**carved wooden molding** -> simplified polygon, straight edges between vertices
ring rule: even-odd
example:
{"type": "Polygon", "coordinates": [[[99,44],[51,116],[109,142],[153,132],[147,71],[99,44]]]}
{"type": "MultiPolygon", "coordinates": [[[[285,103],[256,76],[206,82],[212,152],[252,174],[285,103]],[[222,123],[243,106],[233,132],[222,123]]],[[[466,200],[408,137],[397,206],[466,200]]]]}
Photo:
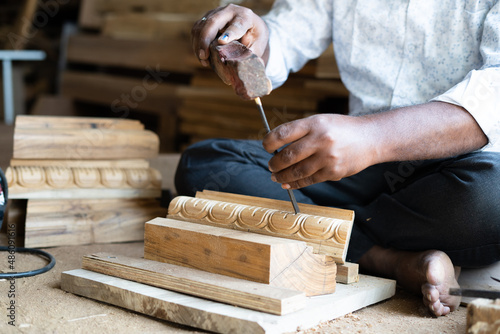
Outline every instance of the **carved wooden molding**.
{"type": "Polygon", "coordinates": [[[295,214],[288,212],[260,207],[190,197],[180,196],[175,198],[169,205],[168,216],[170,218],[209,225],[234,229],[304,241],[313,247],[315,252],[331,256],[339,263],[344,263],[353,221],[331,217],[326,217],[301,213],[295,214]]]}
{"type": "Polygon", "coordinates": [[[82,168],[60,167],[19,167],[9,167],[6,172],[6,176],[9,187],[9,197],[14,198],[75,198],[124,197],[157,197],[161,191],[161,174],[156,170],[151,168],[137,169],[111,168],[82,168]],[[98,192],[88,192],[92,189],[98,189],[98,192]],[[106,193],[101,190],[111,190],[106,193]]]}

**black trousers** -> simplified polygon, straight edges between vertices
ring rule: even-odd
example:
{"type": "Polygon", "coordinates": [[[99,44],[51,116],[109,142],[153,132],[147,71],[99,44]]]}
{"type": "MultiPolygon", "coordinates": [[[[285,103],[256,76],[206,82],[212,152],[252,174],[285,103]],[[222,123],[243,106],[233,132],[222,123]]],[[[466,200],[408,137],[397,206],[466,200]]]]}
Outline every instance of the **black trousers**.
{"type": "MultiPolygon", "coordinates": [[[[434,249],[444,251],[456,265],[466,267],[477,267],[491,264],[500,260],[500,153],[488,152],[476,152],[452,158],[421,161],[386,163],[372,166],[355,175],[336,182],[325,182],[294,191],[298,202],[355,210],[355,222],[348,251],[347,261],[355,262],[374,245],[402,250],[419,251],[434,249]]],[[[179,194],[193,196],[195,192],[205,189],[285,200],[289,200],[287,192],[271,180],[267,163],[272,156],[261,147],[261,141],[214,139],[194,144],[184,152],[176,173],[176,187],[179,194]]]]}

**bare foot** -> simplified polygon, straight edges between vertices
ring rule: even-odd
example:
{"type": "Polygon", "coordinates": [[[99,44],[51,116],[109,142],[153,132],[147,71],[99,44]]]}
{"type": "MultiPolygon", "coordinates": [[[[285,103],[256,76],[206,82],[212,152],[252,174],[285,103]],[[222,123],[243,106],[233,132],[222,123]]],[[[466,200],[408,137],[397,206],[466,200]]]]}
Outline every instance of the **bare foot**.
{"type": "Polygon", "coordinates": [[[410,252],[391,249],[386,249],[378,246],[374,246],[360,259],[359,263],[362,269],[378,275],[393,279],[396,279],[397,283],[405,289],[415,293],[422,293],[424,304],[430,311],[433,315],[438,316],[446,315],[455,310],[460,303],[460,297],[448,295],[449,288],[459,288],[457,280],[460,270],[458,267],[454,267],[452,262],[444,252],[433,250],[422,252],[410,252]]]}

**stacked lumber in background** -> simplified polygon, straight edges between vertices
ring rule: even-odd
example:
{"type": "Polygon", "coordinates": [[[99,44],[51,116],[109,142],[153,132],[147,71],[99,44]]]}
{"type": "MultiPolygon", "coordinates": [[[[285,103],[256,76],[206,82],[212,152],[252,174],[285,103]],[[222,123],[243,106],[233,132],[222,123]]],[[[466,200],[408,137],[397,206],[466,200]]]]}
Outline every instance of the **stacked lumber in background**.
{"type": "Polygon", "coordinates": [[[26,201],[25,247],[41,247],[142,240],[144,231],[144,221],[165,213],[160,206],[161,188],[161,176],[158,171],[149,167],[148,159],[157,157],[159,150],[159,141],[155,133],[145,130],[140,121],[116,119],[36,116],[18,116],[15,123],[13,158],[6,172],[9,189],[9,199],[26,201]]]}
{"type": "MultiPolygon", "coordinates": [[[[190,38],[192,25],[208,11],[218,6],[233,2],[250,8],[259,14],[265,14],[272,6],[274,0],[245,0],[241,1],[219,0],[191,0],[187,1],[161,0],[125,0],[82,0],[79,17],[79,32],[68,37],[66,56],[67,65],[62,75],[61,93],[77,101],[101,107],[112,117],[130,117],[140,119],[141,114],[153,115],[157,120],[151,128],[159,135],[163,152],[179,151],[192,143],[205,139],[219,137],[242,139],[261,139],[265,133],[255,106],[250,102],[239,99],[230,87],[226,87],[212,70],[202,68],[192,50],[190,38]]],[[[322,111],[322,101],[329,97],[346,100],[347,92],[338,78],[338,71],[332,75],[330,61],[334,61],[333,51],[329,49],[318,61],[311,61],[299,74],[292,74],[290,80],[262,101],[272,127],[322,111]]],[[[345,104],[340,105],[334,112],[345,112],[345,104]]]]}
{"type": "Polygon", "coordinates": [[[346,265],[344,261],[354,217],[352,211],[311,205],[301,205],[301,214],[290,213],[291,203],[255,197],[208,191],[203,191],[192,197],[176,197],[170,205],[167,218],[156,218],[146,223],[145,233],[144,258],[136,258],[107,253],[92,254],[83,257],[82,268],[61,273],[61,288],[66,291],[162,319],[220,333],[277,333],[290,332],[299,328],[306,329],[393,296],[395,292],[395,281],[357,275],[357,267],[348,266],[357,279],[343,284],[335,284],[343,280],[341,268],[346,265]]]}
{"type": "MultiPolygon", "coordinates": [[[[266,133],[255,102],[242,100],[235,94],[232,87],[224,84],[220,78],[211,70],[201,69],[194,74],[190,87],[179,87],[178,94],[182,101],[181,105],[178,110],[180,133],[189,138],[189,144],[205,139],[219,137],[238,139],[262,139],[266,133]]],[[[307,74],[309,67],[300,74],[292,76],[283,86],[271,92],[271,94],[263,97],[262,101],[270,127],[273,128],[283,123],[306,117],[315,114],[318,109],[319,102],[328,95],[317,90],[307,88],[305,77],[313,81],[313,77],[307,74]]]]}
{"type": "MultiPolygon", "coordinates": [[[[111,117],[131,117],[145,121],[144,116],[155,119],[148,127],[155,131],[160,138],[162,152],[178,151],[180,139],[178,135],[177,108],[179,103],[176,88],[189,84],[191,76],[200,65],[192,50],[190,38],[192,25],[205,13],[221,4],[220,0],[188,0],[184,1],[172,0],[82,0],[79,15],[79,31],[68,38],[66,49],[66,67],[61,77],[61,94],[80,102],[98,106],[111,117]]],[[[268,11],[273,1],[269,0],[246,1],[261,12],[268,11]]]]}

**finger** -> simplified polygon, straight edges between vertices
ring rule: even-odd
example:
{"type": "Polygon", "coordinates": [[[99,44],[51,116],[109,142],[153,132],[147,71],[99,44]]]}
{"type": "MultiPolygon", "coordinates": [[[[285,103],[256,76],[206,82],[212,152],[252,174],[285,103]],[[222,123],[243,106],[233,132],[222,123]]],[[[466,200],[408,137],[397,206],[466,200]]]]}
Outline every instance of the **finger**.
{"type": "MultiPolygon", "coordinates": [[[[232,41],[242,39],[249,31],[254,29],[253,23],[251,15],[253,12],[249,9],[242,7],[238,7],[238,15],[234,16],[231,21],[221,34],[218,40],[220,44],[226,44],[232,41]]],[[[247,40],[241,42],[246,45],[253,44],[253,40],[247,38],[247,40]]]]}
{"type": "Polygon", "coordinates": [[[318,183],[326,181],[327,179],[326,172],[325,174],[323,170],[321,170],[316,173],[308,177],[288,183],[283,183],[282,186],[283,189],[299,189],[318,183]]]}
{"type": "Polygon", "coordinates": [[[292,182],[309,177],[316,173],[323,168],[324,164],[318,157],[317,155],[313,155],[306,158],[278,172],[273,172],[272,177],[273,181],[280,183],[288,183],[292,182]]]}
{"type": "Polygon", "coordinates": [[[218,8],[207,13],[203,18],[196,22],[192,29],[193,50],[194,50],[200,61],[205,61],[208,66],[208,61],[210,54],[209,47],[211,43],[217,36],[233,19],[237,14],[233,9],[228,6],[218,8]]]}
{"type": "Polygon", "coordinates": [[[310,128],[308,125],[307,119],[302,119],[282,124],[272,130],[264,137],[263,142],[263,147],[267,152],[271,153],[277,150],[285,145],[289,144],[305,136],[310,132],[310,128]]]}

